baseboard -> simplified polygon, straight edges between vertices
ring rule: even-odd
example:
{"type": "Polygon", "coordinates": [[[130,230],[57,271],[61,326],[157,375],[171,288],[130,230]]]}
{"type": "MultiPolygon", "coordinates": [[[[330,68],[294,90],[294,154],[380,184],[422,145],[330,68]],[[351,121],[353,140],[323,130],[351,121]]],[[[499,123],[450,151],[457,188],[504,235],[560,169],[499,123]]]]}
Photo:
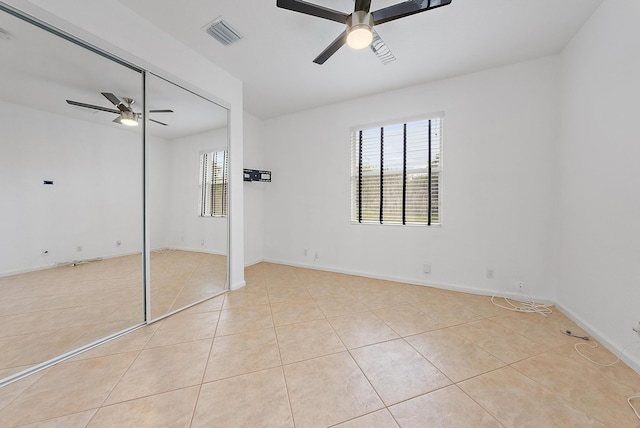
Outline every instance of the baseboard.
{"type": "MultiPolygon", "coordinates": [[[[432,287],[446,290],[486,296],[492,296],[516,298],[519,296],[515,293],[507,290],[500,291],[480,288],[471,286],[438,282],[417,280],[412,278],[398,276],[380,275],[354,270],[335,268],[331,268],[323,266],[295,263],[274,259],[265,259],[264,262],[323,271],[339,273],[389,281],[399,282],[408,284],[432,287]]],[[[551,299],[540,296],[527,296],[539,303],[550,304],[554,303],[551,299]]]]}
{"type": "Polygon", "coordinates": [[[4,277],[22,274],[34,272],[48,269],[56,267],[56,263],[52,263],[54,264],[41,265],[28,268],[19,269],[10,271],[0,272],[0,277],[4,277]]]}
{"type": "Polygon", "coordinates": [[[257,260],[248,261],[248,263],[245,259],[245,268],[248,267],[249,267],[262,262],[266,260],[260,259],[255,259],[257,260]]]}
{"type": "MultiPolygon", "coordinates": [[[[596,339],[601,345],[617,356],[621,353],[626,345],[620,346],[606,337],[608,336],[565,306],[556,302],[555,307],[584,330],[592,337],[596,339]]],[[[635,371],[640,374],[640,360],[632,355],[628,355],[626,352],[619,357],[623,361],[631,368],[635,371]]],[[[633,340],[628,343],[634,342],[633,340]]]]}
{"type": "Polygon", "coordinates": [[[247,283],[243,280],[244,281],[239,281],[234,283],[230,285],[230,290],[232,291],[237,290],[244,287],[246,284],[247,283]]]}
{"type": "Polygon", "coordinates": [[[139,251],[134,251],[130,252],[105,256],[69,260],[58,262],[53,262],[49,264],[20,269],[11,271],[0,272],[0,277],[4,277],[9,276],[34,272],[40,271],[63,266],[67,264],[86,262],[98,261],[99,259],[104,260],[133,255],[142,253],[139,251]]]}
{"type": "Polygon", "coordinates": [[[226,256],[228,254],[223,251],[218,251],[200,248],[183,247],[177,246],[169,246],[161,248],[152,250],[152,251],[165,250],[170,250],[183,251],[201,253],[216,255],[226,256]]]}

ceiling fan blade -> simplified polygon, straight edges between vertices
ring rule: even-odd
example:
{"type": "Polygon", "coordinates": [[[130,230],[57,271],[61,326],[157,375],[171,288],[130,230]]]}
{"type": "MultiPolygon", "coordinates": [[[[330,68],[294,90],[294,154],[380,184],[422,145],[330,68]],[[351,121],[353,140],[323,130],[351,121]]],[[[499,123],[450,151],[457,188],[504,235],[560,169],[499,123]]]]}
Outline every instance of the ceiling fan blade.
{"type": "Polygon", "coordinates": [[[103,111],[117,114],[121,113],[119,111],[114,109],[88,104],[70,100],[66,100],[67,103],[71,105],[87,108],[103,111]]]}
{"type": "Polygon", "coordinates": [[[372,30],[373,36],[373,40],[370,46],[371,49],[376,55],[384,65],[385,65],[396,60],[396,58],[378,34],[375,30],[372,30]]]}
{"type": "Polygon", "coordinates": [[[369,12],[370,10],[371,0],[356,0],[354,10],[356,11],[360,11],[369,12]]]}
{"type": "Polygon", "coordinates": [[[119,98],[114,95],[115,94],[102,92],[101,94],[104,96],[121,111],[125,111],[126,112],[131,111],[129,107],[127,107],[119,98]]]}
{"type": "Polygon", "coordinates": [[[347,31],[345,31],[337,38],[319,55],[312,61],[315,63],[321,65],[335,53],[341,47],[346,43],[347,35],[347,31]]]}
{"type": "Polygon", "coordinates": [[[101,94],[110,101],[113,105],[117,106],[117,105],[122,103],[119,98],[118,98],[114,95],[115,94],[102,92],[101,94]]]}
{"type": "Polygon", "coordinates": [[[167,124],[156,120],[150,119],[148,120],[151,122],[153,122],[164,126],[168,126],[167,124]]]}
{"type": "Polygon", "coordinates": [[[444,6],[449,5],[452,0],[408,0],[408,1],[387,7],[373,12],[374,25],[377,25],[418,13],[444,6]]]}
{"type": "Polygon", "coordinates": [[[322,18],[345,24],[349,15],[342,12],[327,8],[300,0],[277,0],[277,7],[297,12],[322,18]]]}
{"type": "Polygon", "coordinates": [[[158,110],[149,110],[150,113],[173,113],[173,110],[169,109],[162,109],[158,110]]]}

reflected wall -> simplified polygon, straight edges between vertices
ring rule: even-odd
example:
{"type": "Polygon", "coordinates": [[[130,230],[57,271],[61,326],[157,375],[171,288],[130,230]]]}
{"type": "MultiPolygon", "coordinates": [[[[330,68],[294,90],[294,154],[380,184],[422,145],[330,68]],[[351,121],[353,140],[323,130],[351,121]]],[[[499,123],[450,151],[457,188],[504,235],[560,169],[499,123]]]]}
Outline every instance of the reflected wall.
{"type": "Polygon", "coordinates": [[[184,88],[149,73],[147,77],[147,98],[150,112],[149,117],[159,122],[150,121],[147,128],[149,185],[148,189],[150,236],[150,319],[156,319],[186,306],[218,294],[226,289],[227,277],[228,220],[228,172],[223,159],[219,156],[213,160],[210,153],[228,153],[227,109],[184,88]],[[171,110],[171,113],[153,113],[154,110],[171,110]],[[203,157],[213,161],[203,163],[203,157]]]}
{"type": "Polygon", "coordinates": [[[0,359],[0,379],[4,378],[144,322],[143,267],[143,127],[128,128],[113,121],[119,114],[68,104],[67,99],[116,110],[101,91],[142,101],[143,91],[142,72],[90,51],[9,14],[0,12],[0,27],[11,36],[0,41],[0,198],[2,205],[0,227],[0,359]]]}

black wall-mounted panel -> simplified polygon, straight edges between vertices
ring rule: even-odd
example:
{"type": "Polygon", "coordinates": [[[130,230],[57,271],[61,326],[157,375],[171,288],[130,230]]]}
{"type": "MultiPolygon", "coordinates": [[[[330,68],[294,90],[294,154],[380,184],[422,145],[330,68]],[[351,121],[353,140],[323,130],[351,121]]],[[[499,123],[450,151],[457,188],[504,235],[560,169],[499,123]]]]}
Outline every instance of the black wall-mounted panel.
{"type": "Polygon", "coordinates": [[[248,169],[244,169],[244,181],[252,181],[271,182],[271,171],[260,170],[248,169]]]}

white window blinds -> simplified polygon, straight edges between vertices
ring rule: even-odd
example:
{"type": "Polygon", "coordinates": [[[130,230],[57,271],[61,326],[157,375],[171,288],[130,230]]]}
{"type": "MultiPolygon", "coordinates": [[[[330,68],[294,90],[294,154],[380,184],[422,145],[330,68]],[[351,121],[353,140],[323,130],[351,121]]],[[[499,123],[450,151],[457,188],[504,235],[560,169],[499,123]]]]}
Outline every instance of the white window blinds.
{"type": "Polygon", "coordinates": [[[200,186],[200,216],[227,216],[228,212],[228,159],[227,150],[214,152],[204,153],[200,155],[200,178],[199,182],[200,186]]]}
{"type": "Polygon", "coordinates": [[[352,221],[362,223],[399,224],[420,224],[431,225],[440,223],[439,200],[441,154],[441,136],[442,118],[428,119],[364,129],[353,130],[351,135],[352,171],[351,175],[352,195],[352,221]]]}

